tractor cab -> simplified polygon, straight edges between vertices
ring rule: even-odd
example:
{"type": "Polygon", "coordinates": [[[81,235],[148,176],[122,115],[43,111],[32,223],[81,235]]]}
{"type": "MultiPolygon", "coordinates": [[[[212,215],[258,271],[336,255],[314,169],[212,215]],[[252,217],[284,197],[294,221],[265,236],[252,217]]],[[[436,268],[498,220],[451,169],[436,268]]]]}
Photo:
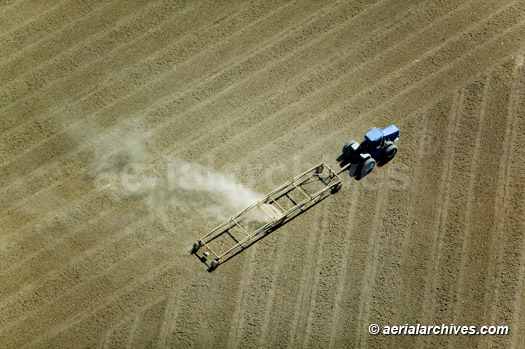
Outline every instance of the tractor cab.
{"type": "Polygon", "coordinates": [[[362,151],[370,154],[374,159],[380,156],[381,151],[383,147],[384,139],[384,135],[381,129],[377,128],[372,128],[365,133],[364,140],[361,144],[362,151]]]}
{"type": "Polygon", "coordinates": [[[382,130],[378,128],[372,128],[366,132],[362,145],[370,150],[379,148],[382,146],[383,140],[383,135],[384,137],[382,130]]]}

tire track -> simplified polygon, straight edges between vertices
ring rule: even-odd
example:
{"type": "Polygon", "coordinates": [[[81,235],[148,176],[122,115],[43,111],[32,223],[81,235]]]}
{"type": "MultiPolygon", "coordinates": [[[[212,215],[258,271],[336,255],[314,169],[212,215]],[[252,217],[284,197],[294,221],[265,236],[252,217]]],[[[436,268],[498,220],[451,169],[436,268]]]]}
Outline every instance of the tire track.
{"type": "Polygon", "coordinates": [[[100,341],[97,346],[98,349],[106,349],[110,348],[111,337],[113,336],[113,330],[109,329],[111,330],[107,330],[101,338],[100,341]]]}
{"type": "Polygon", "coordinates": [[[343,343],[339,342],[336,337],[338,336],[339,331],[343,330],[342,327],[343,322],[340,318],[343,299],[345,292],[345,287],[349,257],[349,253],[352,239],[352,234],[349,228],[353,226],[353,221],[355,217],[357,209],[357,202],[356,198],[360,196],[359,187],[358,185],[353,185],[349,197],[355,198],[351,200],[348,216],[347,229],[345,232],[343,245],[343,256],[341,260],[341,264],[340,277],[336,293],[336,296],[333,302],[334,306],[332,314],[331,329],[330,333],[329,348],[342,347],[343,343]]]}
{"type": "MultiPolygon", "coordinates": [[[[345,317],[339,325],[339,328],[344,328],[344,330],[338,333],[337,341],[341,343],[346,347],[354,347],[358,345],[359,328],[361,327],[359,313],[360,296],[364,287],[367,256],[367,249],[363,247],[371,243],[370,229],[369,224],[369,216],[368,212],[373,212],[377,205],[379,199],[378,196],[379,191],[366,191],[361,182],[355,182],[354,185],[359,187],[358,192],[360,194],[352,199],[359,206],[352,224],[348,226],[350,239],[348,248],[351,264],[346,264],[344,276],[343,274],[345,292],[342,296],[341,300],[340,313],[350,315],[345,317]]],[[[372,174],[367,179],[372,178],[372,174]]]]}
{"type": "Polygon", "coordinates": [[[229,332],[227,346],[231,348],[239,347],[240,334],[244,320],[244,316],[243,305],[245,305],[247,296],[246,292],[253,276],[255,261],[254,263],[255,252],[257,245],[253,245],[249,250],[249,254],[244,262],[245,265],[243,269],[239,285],[236,291],[236,297],[232,297],[237,301],[234,309],[229,328],[229,332]]]}
{"type": "MultiPolygon", "coordinates": [[[[512,120],[512,125],[509,137],[508,159],[514,159],[506,163],[503,205],[505,210],[501,212],[502,216],[495,223],[496,227],[501,230],[498,240],[499,244],[496,248],[496,262],[491,271],[494,290],[491,299],[491,310],[488,322],[495,325],[509,325],[508,320],[513,317],[516,303],[511,306],[510,302],[518,293],[517,287],[519,283],[521,263],[523,252],[522,246],[523,238],[523,223],[524,201],[523,187],[518,183],[523,183],[523,162],[518,160],[524,158],[520,140],[523,136],[524,125],[522,112],[525,99],[522,87],[525,76],[523,68],[519,66],[514,77],[520,88],[513,91],[509,102],[515,102],[516,109],[512,110],[513,105],[509,104],[508,114],[516,113],[512,120]],[[517,167],[518,173],[512,174],[517,167]]],[[[500,345],[509,346],[511,340],[515,341],[512,335],[517,333],[510,325],[510,336],[498,337],[490,336],[489,345],[500,345]]]]}
{"type": "MultiPolygon", "coordinates": [[[[490,324],[482,321],[492,305],[488,297],[492,292],[493,286],[489,286],[490,274],[492,267],[491,257],[499,240],[492,240],[499,234],[493,230],[499,220],[497,207],[502,205],[499,185],[505,174],[496,170],[505,170],[506,157],[508,153],[508,128],[511,121],[513,97],[512,85],[516,84],[508,77],[514,75],[514,58],[497,67],[491,74],[492,86],[488,93],[488,108],[486,114],[492,116],[485,120],[485,129],[483,141],[480,146],[484,164],[490,164],[491,171],[479,171],[473,189],[475,193],[472,217],[470,245],[470,250],[467,255],[469,259],[464,268],[464,278],[463,285],[486,285],[487,292],[481,298],[470,286],[464,290],[463,294],[457,295],[463,314],[459,316],[464,322],[469,323],[490,324]]],[[[480,338],[474,337],[470,343],[478,347],[484,338],[480,338]]]]}
{"type": "MultiPolygon", "coordinates": [[[[317,264],[318,270],[315,275],[319,278],[316,282],[317,287],[313,295],[305,334],[302,347],[308,347],[329,346],[331,340],[335,340],[335,337],[330,338],[327,334],[335,333],[334,329],[339,326],[333,322],[336,311],[337,305],[334,301],[338,296],[339,288],[334,286],[344,287],[344,282],[346,275],[341,272],[346,270],[347,266],[341,262],[348,250],[345,247],[345,243],[351,243],[348,239],[349,232],[347,231],[353,226],[352,222],[347,225],[337,224],[338,218],[346,218],[350,214],[349,218],[353,221],[353,216],[359,201],[359,196],[352,195],[350,201],[350,209],[343,203],[337,202],[341,197],[336,198],[330,208],[330,215],[325,235],[330,236],[320,247],[323,258],[317,264]]],[[[352,193],[358,192],[362,188],[367,191],[361,182],[355,182],[351,179],[348,179],[353,187],[352,193]]],[[[343,176],[348,175],[344,172],[343,176]]]]}
{"type": "MultiPolygon", "coordinates": [[[[481,127],[478,115],[482,112],[482,102],[486,85],[486,80],[485,77],[467,86],[465,91],[464,107],[459,119],[458,131],[454,145],[452,149],[454,161],[451,170],[449,198],[446,215],[446,219],[440,229],[441,243],[436,261],[436,273],[432,280],[432,290],[429,298],[434,300],[430,307],[430,313],[434,315],[437,320],[444,323],[453,323],[453,313],[458,304],[457,295],[453,289],[460,274],[461,258],[461,246],[463,242],[462,232],[464,228],[464,223],[468,213],[465,209],[468,205],[468,186],[473,174],[468,172],[475,160],[474,155],[475,149],[469,148],[468,144],[471,138],[475,139],[473,132],[481,127]]],[[[433,345],[447,345],[450,338],[436,338],[428,338],[433,345]]]]}
{"type": "Polygon", "coordinates": [[[138,330],[138,325],[139,327],[140,320],[143,314],[143,312],[139,312],[134,318],[132,322],[132,325],[129,337],[126,345],[126,349],[130,349],[134,347],[133,346],[134,339],[138,330]]]}
{"type": "MultiPolygon", "coordinates": [[[[312,235],[311,232],[318,231],[316,227],[321,227],[326,224],[322,217],[326,218],[326,208],[322,212],[320,207],[316,207],[314,212],[304,212],[301,216],[286,224],[285,231],[278,234],[276,243],[283,252],[279,254],[273,268],[274,274],[271,275],[273,287],[273,293],[266,304],[263,314],[257,318],[258,323],[262,321],[260,336],[254,339],[254,345],[258,342],[264,347],[283,347],[293,345],[291,335],[299,337],[298,331],[305,327],[308,309],[300,309],[301,304],[308,301],[308,294],[301,288],[313,270],[317,249],[319,234],[312,235]],[[302,320],[298,311],[305,312],[302,320]]],[[[325,202],[318,205],[325,205],[330,202],[325,202]]],[[[300,161],[295,156],[293,161],[300,161]]],[[[265,274],[260,278],[267,278],[265,274]]],[[[334,198],[326,198],[331,201],[334,198]]]]}
{"type": "Polygon", "coordinates": [[[445,165],[442,171],[439,186],[439,202],[443,203],[437,208],[435,224],[432,231],[437,231],[437,235],[432,242],[432,256],[430,262],[427,267],[430,271],[431,278],[426,280],[424,290],[422,316],[423,320],[432,318],[431,313],[431,296],[437,282],[438,264],[438,260],[441,255],[445,230],[445,226],[447,219],[450,196],[452,172],[452,166],[454,162],[454,154],[453,149],[459,128],[460,114],[463,108],[465,90],[460,90],[455,97],[451,108],[450,113],[446,136],[446,146],[444,149],[445,155],[443,156],[445,165]]]}
{"type": "MultiPolygon", "coordinates": [[[[203,274],[206,272],[202,270],[193,275],[193,280],[188,280],[187,285],[179,287],[179,306],[176,317],[171,326],[172,330],[166,333],[165,347],[170,348],[186,348],[195,346],[197,338],[201,334],[196,331],[199,327],[201,321],[210,320],[201,316],[205,310],[205,306],[207,302],[217,303],[215,299],[197,299],[199,291],[208,286],[208,282],[203,274]]],[[[239,281],[235,278],[231,280],[232,284],[239,281]]]]}
{"type": "MultiPolygon", "coordinates": [[[[418,145],[418,141],[426,136],[421,126],[415,126],[422,123],[421,113],[417,113],[415,118],[400,123],[396,121],[401,130],[411,130],[404,134],[401,146],[403,152],[396,157],[396,161],[380,169],[376,174],[377,180],[370,178],[365,182],[369,191],[377,189],[379,195],[377,210],[374,216],[375,220],[370,219],[367,225],[371,225],[372,235],[371,239],[376,246],[374,252],[376,259],[372,261],[371,272],[367,274],[365,265],[364,278],[370,277],[369,292],[365,294],[365,299],[363,305],[363,317],[358,317],[362,325],[362,335],[361,340],[368,346],[377,347],[386,346],[402,347],[398,344],[394,344],[397,338],[389,338],[381,336],[370,336],[368,332],[368,325],[372,323],[381,324],[393,323],[396,314],[395,310],[396,292],[401,288],[402,282],[399,276],[404,274],[400,262],[402,256],[400,248],[404,236],[404,232],[409,224],[409,217],[410,206],[399,204],[411,202],[409,187],[415,187],[414,171],[409,170],[415,167],[413,163],[417,161],[421,150],[412,145],[418,145]],[[383,178],[377,178],[381,174],[383,178]]],[[[372,252],[368,252],[367,259],[371,256],[372,252]]]]}
{"type": "MultiPolygon", "coordinates": [[[[12,168],[13,166],[12,162],[10,165],[9,163],[9,167],[12,168]]],[[[156,119],[158,119],[158,115],[156,115],[156,119]]],[[[152,109],[153,108],[149,108],[150,112],[152,109]]],[[[28,155],[26,154],[24,153],[24,155],[28,155]]],[[[157,107],[156,105],[155,107],[157,107]]]]}
{"type": "Polygon", "coordinates": [[[180,292],[176,291],[172,295],[168,296],[167,304],[164,313],[164,318],[162,323],[160,327],[159,335],[159,339],[157,343],[156,347],[162,348],[166,348],[170,347],[168,341],[168,335],[172,333],[175,329],[174,325],[178,317],[179,313],[179,309],[181,305],[181,301],[180,292]]]}
{"type": "Polygon", "coordinates": [[[130,337],[129,348],[150,348],[155,346],[158,341],[161,318],[157,315],[166,307],[166,301],[164,297],[152,305],[148,305],[146,309],[142,311],[140,317],[137,318],[137,327],[130,337]]]}
{"type": "Polygon", "coordinates": [[[356,344],[360,347],[366,347],[366,338],[368,334],[368,329],[366,325],[369,324],[370,302],[371,291],[374,287],[379,255],[380,246],[377,237],[381,225],[380,221],[381,217],[381,213],[384,209],[387,200],[386,197],[390,191],[383,180],[379,187],[374,210],[374,215],[371,224],[366,250],[366,257],[364,265],[362,285],[359,298],[358,315],[357,317],[359,321],[357,328],[356,339],[356,344]]]}
{"type": "MultiPolygon", "coordinates": [[[[41,57],[43,49],[39,51],[41,55],[36,55],[35,59],[44,59],[44,62],[28,62],[29,68],[23,66],[17,67],[18,64],[22,64],[24,60],[31,57],[29,50],[26,46],[25,50],[17,51],[16,55],[24,55],[22,58],[18,57],[3,64],[0,67],[5,73],[0,81],[0,101],[1,111],[12,103],[16,102],[17,98],[22,98],[25,93],[31,92],[43,86],[53,70],[46,71],[44,68],[52,69],[57,66],[58,59],[65,56],[67,52],[84,43],[89,42],[90,38],[98,33],[100,27],[107,31],[106,27],[121,16],[126,16],[127,11],[133,11],[133,6],[127,7],[125,12],[120,7],[120,11],[115,11],[114,7],[119,5],[115,2],[106,2],[92,11],[86,13],[71,23],[61,27],[58,31],[67,34],[57,42],[67,45],[73,44],[73,46],[66,48],[57,45],[57,52],[50,51],[50,57],[41,57]],[[74,26],[79,26],[82,28],[88,28],[91,30],[83,30],[79,37],[75,37],[74,26]],[[85,22],[90,22],[89,26],[81,26],[85,22]],[[43,71],[43,74],[36,74],[43,71]]],[[[39,40],[29,46],[38,47],[39,40]]],[[[134,5],[140,5],[137,1],[134,5]]],[[[52,36],[57,36],[54,32],[52,36]]]]}
{"type": "Polygon", "coordinates": [[[329,225],[329,219],[328,215],[330,211],[330,206],[334,204],[333,200],[325,203],[323,206],[324,211],[322,220],[320,223],[320,234],[317,250],[317,260],[315,264],[314,272],[310,281],[312,284],[311,291],[308,296],[309,300],[309,304],[303,308],[305,310],[304,315],[304,333],[301,337],[301,332],[299,332],[298,340],[302,340],[301,347],[309,347],[312,334],[312,330],[314,319],[314,314],[315,310],[318,305],[318,301],[317,297],[319,293],[319,288],[322,288],[321,275],[324,275],[324,271],[321,268],[323,257],[326,258],[323,247],[324,248],[327,232],[329,225]]]}
{"type": "MultiPolygon", "coordinates": [[[[238,347],[246,348],[251,347],[256,348],[260,347],[257,343],[264,345],[261,339],[264,328],[264,316],[271,311],[275,290],[271,288],[276,286],[276,274],[280,258],[278,251],[284,252],[289,236],[285,228],[284,230],[263,238],[250,248],[257,246],[253,259],[249,256],[251,264],[253,262],[252,272],[248,275],[250,279],[249,283],[245,284],[246,288],[242,290],[243,297],[244,301],[241,307],[241,315],[236,330],[236,337],[227,343],[233,342],[238,347]],[[274,264],[273,268],[270,264],[274,264]]],[[[216,340],[211,340],[203,344],[210,344],[216,342],[216,340]]],[[[218,314],[215,311],[211,316],[215,318],[218,314]]],[[[233,321],[231,327],[235,327],[233,321]]]]}
{"type": "MultiPolygon", "coordinates": [[[[421,199],[420,194],[424,182],[423,177],[423,166],[429,166],[428,162],[423,163],[423,159],[427,157],[431,151],[430,146],[432,143],[429,128],[430,111],[420,117],[421,120],[408,129],[413,130],[420,130],[421,133],[414,143],[417,144],[417,150],[415,150],[413,171],[410,177],[411,188],[408,197],[408,207],[411,208],[407,213],[407,224],[403,227],[398,227],[402,230],[401,243],[401,249],[398,260],[400,280],[399,285],[393,297],[393,306],[394,310],[392,316],[389,320],[393,324],[403,323],[403,321],[409,321],[406,314],[406,310],[410,308],[403,298],[407,293],[407,281],[404,276],[409,274],[412,278],[415,273],[407,273],[406,266],[411,257],[409,253],[409,248],[414,238],[414,225],[417,224],[416,217],[420,218],[416,213],[419,199],[421,199]]],[[[425,196],[429,194],[425,190],[425,196]]]]}
{"type": "Polygon", "coordinates": [[[10,4],[5,4],[0,7],[0,18],[2,18],[0,25],[0,41],[6,40],[3,37],[25,26],[32,21],[34,21],[35,17],[43,15],[60,5],[62,3],[58,2],[53,6],[46,8],[47,2],[36,3],[35,1],[27,1],[23,0],[21,1],[14,1],[10,4]]]}
{"type": "Polygon", "coordinates": [[[127,344],[129,337],[131,333],[131,329],[133,322],[134,318],[128,319],[119,326],[113,329],[109,330],[107,341],[103,343],[104,348],[125,348],[127,344]]]}
{"type": "MultiPolygon", "coordinates": [[[[88,64],[82,65],[83,69],[78,67],[32,94],[27,95],[2,111],[2,114],[13,114],[24,116],[23,121],[4,131],[2,135],[3,139],[0,150],[3,155],[9,152],[11,160],[18,152],[32,147],[36,143],[40,144],[66,126],[66,120],[52,122],[66,111],[72,111],[73,106],[86,100],[88,96],[93,97],[114,99],[123,87],[117,86],[111,90],[104,91],[92,87],[95,83],[105,87],[108,81],[112,81],[115,77],[131,70],[128,66],[135,60],[144,63],[144,56],[148,55],[147,59],[151,61],[152,57],[152,41],[160,39],[153,37],[152,33],[160,34],[162,27],[184,16],[185,20],[194,8],[188,8],[171,15],[164,8],[152,7],[125,17],[116,22],[110,30],[97,33],[97,38],[103,35],[103,39],[93,40],[93,44],[89,46],[89,50],[96,58],[88,61],[88,64]],[[99,52],[112,42],[120,42],[116,47],[103,55],[99,52]],[[156,16],[150,13],[156,20],[147,20],[146,15],[147,11],[163,13],[156,16]],[[67,95],[72,97],[65,101],[59,102],[58,98],[62,97],[64,90],[68,91],[67,95]],[[55,101],[53,106],[46,106],[43,102],[51,98],[55,101]],[[115,59],[118,53],[126,53],[120,56],[119,60],[115,59]],[[130,19],[134,21],[133,25],[129,24],[130,19]],[[144,19],[144,24],[139,19],[144,19]],[[155,21],[160,22],[156,26],[155,21]]],[[[90,114],[85,108],[76,108],[83,110],[78,114],[90,114]]],[[[83,54],[82,59],[87,60],[86,50],[79,51],[83,54]]],[[[164,28],[162,35],[169,34],[168,28],[164,28]]],[[[68,119],[69,125],[74,123],[68,119]]]]}
{"type": "MultiPolygon", "coordinates": [[[[268,242],[269,246],[278,245],[270,251],[276,254],[276,258],[268,257],[268,253],[260,253],[261,263],[265,263],[269,260],[273,260],[273,267],[258,271],[257,275],[260,282],[258,286],[267,297],[265,301],[254,304],[255,310],[246,312],[256,314],[250,318],[252,333],[248,332],[245,338],[245,346],[249,346],[268,347],[283,346],[291,344],[282,342],[278,344],[274,343],[277,337],[274,330],[269,333],[270,329],[278,328],[284,337],[288,337],[288,328],[292,314],[295,303],[293,300],[300,289],[298,288],[296,293],[290,293],[289,288],[292,283],[294,288],[300,286],[299,279],[303,273],[303,269],[293,267],[304,264],[303,260],[309,260],[308,250],[313,250],[313,245],[309,242],[310,238],[304,231],[312,232],[312,226],[319,224],[318,215],[312,216],[305,212],[301,217],[287,224],[283,232],[274,235],[275,239],[268,242]],[[266,285],[269,279],[271,279],[270,287],[266,285]],[[282,314],[289,314],[288,318],[282,314]],[[277,322],[276,326],[273,322],[277,322]]],[[[288,174],[297,173],[310,166],[310,160],[307,167],[297,155],[292,160],[285,162],[293,165],[285,167],[288,174]]],[[[279,184],[290,178],[279,176],[279,184]]],[[[325,157],[322,162],[328,163],[329,159],[325,157]]]]}
{"type": "MultiPolygon", "coordinates": [[[[205,347],[218,346],[225,347],[231,338],[227,335],[235,328],[228,326],[235,321],[241,322],[244,314],[241,304],[242,300],[246,297],[246,288],[250,281],[250,277],[253,273],[254,265],[254,256],[258,247],[253,245],[250,250],[238,257],[243,259],[237,269],[231,269],[228,264],[221,265],[221,273],[213,273],[214,282],[209,285],[210,279],[206,279],[206,288],[203,288],[201,292],[193,294],[193,298],[198,298],[206,300],[213,300],[213,307],[203,303],[203,307],[197,311],[193,310],[191,302],[188,305],[189,310],[184,317],[185,321],[189,321],[194,324],[189,330],[190,335],[186,335],[190,341],[191,345],[197,347],[205,347]],[[224,336],[217,338],[213,336],[218,332],[224,336]],[[207,319],[220,319],[217,321],[209,322],[207,319]],[[240,273],[238,269],[242,269],[240,273]]],[[[188,344],[180,341],[180,336],[175,336],[175,347],[181,347],[188,344]]],[[[224,240],[220,250],[225,250],[228,245],[224,240]]],[[[202,265],[197,266],[206,274],[202,265]]]]}
{"type": "Polygon", "coordinates": [[[320,229],[313,229],[313,231],[320,232],[308,240],[305,249],[307,252],[305,258],[306,260],[301,271],[301,286],[298,293],[294,307],[293,317],[288,337],[288,348],[293,348],[301,345],[297,343],[303,344],[304,333],[302,331],[307,331],[307,324],[308,316],[310,312],[313,299],[312,297],[315,292],[315,286],[314,282],[317,277],[316,272],[318,271],[316,266],[322,256],[320,254],[320,246],[324,240],[327,215],[326,205],[321,213],[318,209],[314,216],[319,218],[314,219],[315,227],[323,227],[320,229]]]}
{"type": "MultiPolygon", "coordinates": [[[[130,38],[130,43],[118,45],[101,56],[95,51],[100,50],[104,51],[115,39],[115,31],[124,30],[124,35],[132,36],[126,21],[121,21],[121,25],[108,30],[99,32],[89,39],[95,42],[100,41],[97,48],[92,44],[84,48],[79,45],[75,46],[73,51],[78,51],[77,55],[82,55],[81,59],[86,60],[85,52],[88,48],[93,58],[40,89],[36,93],[27,95],[3,111],[25,115],[31,119],[21,124],[13,124],[11,129],[4,128],[4,135],[17,129],[27,128],[33,118],[44,125],[52,116],[66,113],[79,113],[84,116],[95,111],[87,110],[95,101],[104,102],[104,98],[108,98],[107,104],[116,98],[127,88],[136,84],[137,79],[148,78],[147,81],[158,80],[158,75],[170,70],[170,67],[164,67],[167,61],[171,63],[179,63],[192,53],[198,53],[198,48],[196,44],[196,36],[203,35],[206,30],[217,29],[224,25],[224,20],[232,21],[233,15],[227,16],[225,11],[202,8],[195,6],[182,10],[168,17],[167,21],[154,25],[154,21],[150,21],[146,26],[154,26],[142,35],[135,38],[130,38]],[[44,113],[40,113],[30,106],[40,100],[45,100],[47,96],[57,96],[61,98],[70,97],[59,105],[55,104],[47,108],[44,113]],[[135,55],[143,49],[147,57],[139,57],[138,61],[127,67],[125,63],[127,59],[135,59],[127,55],[135,55]],[[66,95],[52,89],[61,87],[66,82],[73,85],[66,95]],[[159,49],[153,44],[158,40],[165,41],[169,44],[159,49]],[[121,63],[115,56],[121,58],[125,68],[119,70],[112,66],[121,63]],[[78,86],[78,79],[84,79],[92,84],[85,86],[78,86]],[[73,108],[81,102],[85,103],[81,107],[73,108]],[[97,70],[98,65],[103,65],[105,69],[97,70]],[[102,81],[99,89],[91,86],[98,85],[102,81]],[[109,59],[109,63],[100,61],[109,59]]],[[[156,18],[168,15],[164,13],[156,18]]],[[[70,122],[68,126],[74,123],[70,122]]]]}
{"type": "MultiPolygon", "coordinates": [[[[479,116],[478,127],[475,138],[472,159],[470,163],[466,203],[464,213],[464,222],[461,237],[462,242],[460,255],[461,257],[458,276],[455,282],[455,293],[454,298],[455,302],[455,306],[452,312],[452,323],[458,323],[458,312],[468,307],[468,303],[462,299],[464,290],[465,276],[469,251],[473,244],[470,240],[476,238],[473,236],[473,227],[477,224],[471,224],[472,218],[477,208],[473,208],[474,200],[474,192],[478,196],[480,191],[475,191],[477,176],[480,166],[478,161],[482,146],[481,137],[486,134],[483,132],[487,122],[486,117],[488,106],[489,91],[492,81],[492,76],[488,75],[483,83],[483,89],[479,116]]],[[[455,338],[451,338],[448,343],[449,349],[455,341],[455,338]]],[[[484,152],[484,153],[487,157],[482,158],[484,163],[491,154],[484,152]]],[[[466,321],[465,316],[461,316],[462,321],[466,321]]]]}
{"type": "MultiPolygon", "coordinates": [[[[506,121],[505,133],[503,138],[502,155],[499,164],[497,187],[494,209],[494,222],[491,234],[491,246],[495,247],[491,249],[487,268],[488,272],[488,278],[485,284],[485,289],[492,290],[496,282],[495,274],[498,256],[502,253],[501,246],[497,242],[503,240],[503,228],[505,224],[505,215],[509,202],[509,190],[511,162],[506,159],[511,159],[511,145],[515,138],[514,131],[517,125],[517,110],[519,91],[519,67],[515,65],[513,77],[513,82],[510,91],[508,111],[506,121]]],[[[488,323],[490,315],[494,313],[494,307],[486,310],[483,319],[483,323],[488,323]]],[[[484,297],[484,304],[489,304],[490,299],[493,295],[493,291],[487,291],[484,297]]],[[[516,58],[516,63],[520,60],[516,58]]]]}
{"type": "Polygon", "coordinates": [[[291,234],[286,234],[285,236],[281,236],[282,241],[278,244],[276,257],[274,261],[274,264],[271,275],[271,281],[268,293],[268,300],[264,310],[261,327],[261,331],[258,342],[259,348],[268,347],[268,339],[270,328],[269,323],[270,325],[272,311],[275,306],[276,290],[278,287],[278,281],[281,270],[286,267],[283,263],[285,252],[285,248],[290,244],[291,234]]]}
{"type": "MultiPolygon", "coordinates": [[[[56,28],[52,26],[59,23],[53,23],[52,18],[57,17],[55,12],[61,13],[55,10],[60,9],[67,1],[60,1],[42,11],[41,10],[34,14],[25,11],[22,13],[23,17],[29,15],[30,17],[20,22],[15,22],[15,16],[9,18],[13,20],[16,24],[16,26],[4,32],[0,36],[0,40],[6,48],[0,55],[0,63],[6,58],[9,58],[12,54],[7,48],[11,42],[15,46],[17,41],[24,43],[36,41],[42,38],[37,35],[45,35],[49,36],[53,34],[53,32],[59,30],[60,27],[56,28]],[[27,38],[24,38],[24,31],[30,31],[26,34],[27,38]],[[48,31],[54,29],[56,29],[50,33],[48,31]],[[30,36],[37,34],[35,38],[30,36]],[[43,20],[45,23],[40,24],[43,20]],[[54,17],[49,15],[55,15],[54,17]]],[[[37,2],[33,1],[27,1],[32,7],[37,8],[34,4],[37,2]]],[[[15,47],[13,51],[23,49],[24,45],[20,47],[15,47]]],[[[3,16],[5,21],[8,17],[7,16],[3,16]]]]}

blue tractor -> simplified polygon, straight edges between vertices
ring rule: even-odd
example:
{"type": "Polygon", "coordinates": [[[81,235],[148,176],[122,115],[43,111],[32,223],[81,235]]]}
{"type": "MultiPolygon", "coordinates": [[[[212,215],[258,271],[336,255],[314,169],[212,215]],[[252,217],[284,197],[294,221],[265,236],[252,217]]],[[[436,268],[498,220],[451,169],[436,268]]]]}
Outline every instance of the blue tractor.
{"type": "Polygon", "coordinates": [[[364,141],[360,144],[353,140],[346,143],[342,150],[343,156],[343,161],[349,164],[349,174],[357,180],[359,180],[371,172],[376,165],[381,166],[392,160],[395,156],[398,149],[394,142],[399,141],[399,130],[395,125],[390,125],[382,130],[379,128],[373,128],[367,131],[364,137],[364,141]]]}

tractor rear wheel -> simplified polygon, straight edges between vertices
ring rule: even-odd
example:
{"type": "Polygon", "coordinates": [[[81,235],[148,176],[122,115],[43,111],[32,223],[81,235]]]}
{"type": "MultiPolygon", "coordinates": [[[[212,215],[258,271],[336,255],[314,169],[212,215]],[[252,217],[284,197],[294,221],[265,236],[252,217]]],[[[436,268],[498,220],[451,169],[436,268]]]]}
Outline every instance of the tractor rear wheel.
{"type": "Polygon", "coordinates": [[[344,146],[342,150],[343,158],[348,161],[351,157],[351,146],[357,141],[352,140],[348,142],[347,142],[344,146]]]}
{"type": "Polygon", "coordinates": [[[370,158],[366,160],[361,164],[358,175],[356,176],[356,180],[359,180],[367,175],[372,171],[376,164],[376,161],[372,158],[370,158]]]}

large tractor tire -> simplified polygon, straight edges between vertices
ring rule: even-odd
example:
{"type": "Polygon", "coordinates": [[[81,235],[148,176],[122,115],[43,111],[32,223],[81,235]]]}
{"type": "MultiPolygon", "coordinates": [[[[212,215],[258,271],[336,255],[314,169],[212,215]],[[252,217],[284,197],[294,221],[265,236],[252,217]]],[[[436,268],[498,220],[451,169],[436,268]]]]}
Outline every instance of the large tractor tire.
{"type": "Polygon", "coordinates": [[[380,163],[381,166],[391,161],[395,156],[397,154],[398,148],[397,146],[391,143],[387,145],[384,150],[382,156],[380,163]]]}
{"type": "Polygon", "coordinates": [[[376,164],[376,161],[372,158],[370,158],[366,160],[361,164],[358,174],[356,176],[356,180],[359,180],[367,175],[372,171],[376,164]]]}
{"type": "Polygon", "coordinates": [[[352,152],[351,146],[357,141],[351,140],[345,144],[342,150],[343,158],[347,161],[349,161],[351,158],[351,150],[352,152]]]}

